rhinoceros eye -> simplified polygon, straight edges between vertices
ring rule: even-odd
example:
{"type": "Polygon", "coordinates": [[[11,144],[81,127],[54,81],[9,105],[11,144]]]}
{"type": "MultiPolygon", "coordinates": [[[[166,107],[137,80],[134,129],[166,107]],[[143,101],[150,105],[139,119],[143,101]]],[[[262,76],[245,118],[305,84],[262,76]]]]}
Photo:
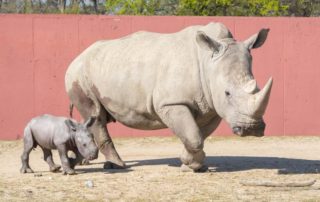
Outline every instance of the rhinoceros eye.
{"type": "Polygon", "coordinates": [[[228,97],[230,97],[230,92],[229,91],[225,91],[225,95],[228,97]]]}

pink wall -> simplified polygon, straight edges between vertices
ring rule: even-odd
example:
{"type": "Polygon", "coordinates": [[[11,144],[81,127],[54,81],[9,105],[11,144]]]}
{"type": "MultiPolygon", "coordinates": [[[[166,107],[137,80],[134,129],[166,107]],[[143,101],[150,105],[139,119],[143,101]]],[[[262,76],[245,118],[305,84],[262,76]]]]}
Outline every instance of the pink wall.
{"type": "MultiPolygon", "coordinates": [[[[45,113],[67,116],[69,103],[64,88],[64,74],[69,63],[83,50],[96,40],[117,38],[139,30],[145,30],[159,32],[175,32],[187,26],[197,24],[205,24],[211,21],[222,22],[230,29],[236,39],[243,40],[255,33],[261,28],[267,27],[271,29],[268,39],[263,47],[252,51],[254,73],[260,86],[264,85],[270,75],[274,78],[274,84],[270,102],[265,118],[267,124],[266,135],[320,135],[320,73],[319,59],[320,43],[320,18],[269,18],[247,17],[159,17],[105,16],[53,15],[0,15],[0,130],[0,139],[14,139],[22,137],[24,125],[34,116],[45,113]]],[[[167,135],[171,134],[169,130],[149,131],[142,131],[130,129],[119,124],[111,124],[109,128],[112,136],[130,136],[167,135]]],[[[231,134],[231,130],[223,122],[215,134],[231,134]]],[[[80,120],[79,114],[76,119],[80,120]]]]}

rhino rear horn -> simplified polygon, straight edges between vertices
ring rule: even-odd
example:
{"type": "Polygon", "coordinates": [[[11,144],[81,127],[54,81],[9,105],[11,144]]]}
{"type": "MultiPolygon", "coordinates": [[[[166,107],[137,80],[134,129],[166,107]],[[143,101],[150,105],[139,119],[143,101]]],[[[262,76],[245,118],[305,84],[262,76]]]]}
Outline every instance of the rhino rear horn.
{"type": "Polygon", "coordinates": [[[249,103],[250,105],[250,109],[252,106],[252,114],[256,115],[257,116],[262,116],[264,113],[268,104],[269,99],[272,86],[273,80],[274,79],[270,78],[262,90],[252,96],[249,103]]]}

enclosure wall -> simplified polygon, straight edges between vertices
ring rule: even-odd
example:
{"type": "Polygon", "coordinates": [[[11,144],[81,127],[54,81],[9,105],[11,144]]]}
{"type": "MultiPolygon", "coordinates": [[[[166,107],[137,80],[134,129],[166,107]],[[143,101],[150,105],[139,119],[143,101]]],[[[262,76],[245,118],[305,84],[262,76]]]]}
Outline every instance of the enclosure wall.
{"type": "MultiPolygon", "coordinates": [[[[320,68],[319,64],[320,56],[320,18],[272,18],[250,17],[153,17],[74,15],[0,15],[0,132],[0,139],[16,139],[22,137],[24,126],[34,116],[46,113],[68,116],[69,103],[64,86],[64,77],[66,69],[72,60],[87,47],[94,42],[101,39],[115,39],[140,30],[146,30],[156,32],[169,33],[178,31],[189,25],[204,24],[212,21],[225,23],[237,40],[244,40],[256,33],[262,28],[270,28],[269,36],[266,42],[261,48],[252,50],[253,60],[253,72],[260,86],[263,86],[271,75],[274,79],[274,83],[268,108],[265,117],[267,125],[266,135],[320,135],[320,68]]],[[[130,129],[117,123],[108,125],[111,136],[135,136],[168,135],[172,133],[168,130],[145,131],[130,129]]],[[[213,134],[231,134],[231,130],[224,121],[213,134]]],[[[81,120],[78,113],[76,119],[81,120]]]]}

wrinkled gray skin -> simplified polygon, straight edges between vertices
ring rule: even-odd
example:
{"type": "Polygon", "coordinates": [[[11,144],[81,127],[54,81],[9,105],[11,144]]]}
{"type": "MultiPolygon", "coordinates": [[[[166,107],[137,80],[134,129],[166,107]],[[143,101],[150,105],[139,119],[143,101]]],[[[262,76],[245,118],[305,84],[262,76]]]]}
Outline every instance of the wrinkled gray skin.
{"type": "Polygon", "coordinates": [[[29,165],[29,155],[32,149],[38,145],[42,148],[44,155],[44,159],[49,165],[50,171],[55,172],[59,170],[60,166],[55,164],[53,160],[51,150],[56,149],[58,150],[63,169],[63,174],[75,174],[74,166],[84,158],[90,161],[98,157],[98,149],[94,141],[93,135],[87,129],[91,127],[95,120],[95,118],[91,117],[83,124],[78,123],[74,120],[69,119],[62,117],[58,117],[50,115],[42,115],[34,118],[26,125],[24,132],[24,151],[21,157],[22,163],[21,173],[32,173],[33,171],[29,165]],[[67,153],[68,151],[72,151],[76,154],[76,159],[69,159],[67,153]]]}
{"type": "Polygon", "coordinates": [[[265,124],[262,117],[267,106],[272,84],[271,78],[263,89],[259,90],[251,70],[252,58],[250,50],[261,46],[265,42],[269,29],[263,29],[243,42],[236,41],[226,27],[220,23],[210,23],[205,26],[194,26],[188,27],[176,33],[164,34],[145,32],[138,32],[117,40],[99,41],[90,46],[72,62],[66,73],[65,79],[66,89],[71,101],[76,107],[84,118],[97,115],[98,119],[93,125],[91,129],[101,152],[105,155],[106,159],[119,166],[125,166],[116,151],[105,125],[110,122],[116,120],[129,127],[147,130],[159,129],[168,127],[179,137],[184,145],[184,149],[181,156],[182,166],[198,172],[207,169],[203,164],[205,156],[203,149],[204,141],[217,127],[222,119],[228,122],[234,133],[243,136],[251,135],[260,136],[264,135],[265,124]]]}

